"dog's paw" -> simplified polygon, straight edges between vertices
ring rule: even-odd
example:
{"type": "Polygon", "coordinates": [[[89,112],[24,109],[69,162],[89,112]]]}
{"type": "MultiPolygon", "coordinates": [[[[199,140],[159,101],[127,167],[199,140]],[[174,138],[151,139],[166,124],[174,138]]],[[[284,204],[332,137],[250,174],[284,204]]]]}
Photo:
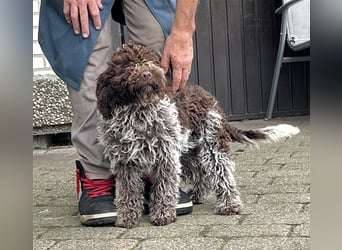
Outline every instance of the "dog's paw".
{"type": "Polygon", "coordinates": [[[174,222],[177,220],[176,214],[176,210],[174,209],[175,210],[164,211],[160,213],[158,213],[151,215],[150,222],[155,225],[159,226],[163,226],[174,222]]]}
{"type": "Polygon", "coordinates": [[[140,216],[139,213],[132,211],[133,212],[119,213],[118,214],[116,224],[116,226],[121,227],[127,228],[129,229],[135,227],[139,224],[139,220],[140,216]]]}
{"type": "Polygon", "coordinates": [[[243,206],[241,203],[230,203],[228,204],[222,205],[217,205],[215,209],[215,213],[221,215],[233,215],[240,214],[242,210],[243,206]]]}

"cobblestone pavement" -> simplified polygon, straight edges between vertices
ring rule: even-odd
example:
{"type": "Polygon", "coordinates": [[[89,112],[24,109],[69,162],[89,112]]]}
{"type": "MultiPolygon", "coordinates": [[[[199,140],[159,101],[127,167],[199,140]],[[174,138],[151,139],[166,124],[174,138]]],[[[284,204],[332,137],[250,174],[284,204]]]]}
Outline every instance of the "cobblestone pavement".
{"type": "Polygon", "coordinates": [[[309,249],[310,233],[310,225],[309,210],[310,206],[309,131],[309,116],[299,117],[277,118],[268,121],[260,120],[233,122],[234,126],[245,129],[262,127],[273,124],[286,123],[296,125],[301,129],[301,133],[294,138],[281,143],[271,144],[261,144],[260,149],[250,148],[237,144],[233,146],[233,157],[237,165],[235,174],[244,205],[242,215],[226,216],[213,215],[214,205],[214,197],[210,196],[204,204],[194,206],[193,214],[178,217],[177,222],[161,227],[151,225],[148,220],[148,216],[144,215],[138,227],[133,229],[110,227],[91,228],[82,226],[79,221],[75,188],[75,171],[74,162],[77,157],[74,147],[62,147],[45,150],[33,150],[33,243],[34,249],[163,249],[192,249],[197,250],[224,249],[309,249]]]}

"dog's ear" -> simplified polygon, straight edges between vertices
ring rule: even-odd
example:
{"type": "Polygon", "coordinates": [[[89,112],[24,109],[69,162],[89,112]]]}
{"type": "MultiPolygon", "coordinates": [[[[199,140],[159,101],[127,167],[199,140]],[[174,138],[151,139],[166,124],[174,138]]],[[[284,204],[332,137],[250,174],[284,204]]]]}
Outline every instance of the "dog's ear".
{"type": "Polygon", "coordinates": [[[116,65],[112,61],[108,63],[108,69],[100,75],[97,81],[96,93],[97,101],[97,107],[100,112],[105,119],[109,119],[112,118],[112,113],[113,109],[119,105],[124,105],[130,103],[132,99],[129,92],[126,90],[128,82],[127,80],[129,75],[128,72],[123,69],[126,67],[119,67],[120,64],[116,65]]]}
{"type": "Polygon", "coordinates": [[[112,112],[115,107],[120,104],[123,104],[124,100],[128,98],[124,95],[127,95],[127,91],[122,91],[125,87],[125,83],[128,77],[128,72],[126,71],[129,60],[127,53],[123,53],[120,49],[112,54],[111,58],[108,62],[108,68],[101,74],[97,80],[97,86],[96,90],[97,104],[98,109],[102,115],[106,119],[110,119],[112,116],[112,112]]]}
{"type": "Polygon", "coordinates": [[[96,93],[97,99],[97,107],[100,112],[105,119],[110,119],[112,115],[111,114],[112,111],[115,105],[115,100],[113,96],[114,92],[115,92],[111,86],[111,80],[110,75],[106,74],[106,71],[99,76],[97,83],[96,93]]]}
{"type": "Polygon", "coordinates": [[[105,72],[99,76],[97,83],[96,93],[97,99],[97,107],[100,112],[105,119],[109,119],[112,117],[112,113],[113,109],[117,106],[120,99],[119,97],[120,93],[120,90],[117,85],[113,84],[113,79],[110,75],[105,72]]]}

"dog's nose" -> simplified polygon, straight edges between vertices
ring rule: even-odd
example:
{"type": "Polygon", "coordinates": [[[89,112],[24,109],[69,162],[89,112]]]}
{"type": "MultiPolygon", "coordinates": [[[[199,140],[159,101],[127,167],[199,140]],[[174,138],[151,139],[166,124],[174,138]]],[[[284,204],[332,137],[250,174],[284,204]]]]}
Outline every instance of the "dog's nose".
{"type": "Polygon", "coordinates": [[[148,79],[152,77],[152,75],[150,71],[143,71],[145,72],[141,72],[143,73],[141,74],[144,79],[148,79]]]}

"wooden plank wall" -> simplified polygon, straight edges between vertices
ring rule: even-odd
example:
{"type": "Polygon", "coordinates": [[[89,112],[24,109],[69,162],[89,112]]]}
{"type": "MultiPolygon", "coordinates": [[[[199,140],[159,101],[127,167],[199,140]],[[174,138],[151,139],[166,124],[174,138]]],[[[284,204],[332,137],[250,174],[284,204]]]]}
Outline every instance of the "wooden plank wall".
{"type": "MultiPolygon", "coordinates": [[[[273,72],[274,65],[278,47],[280,23],[280,16],[275,16],[274,11],[280,5],[282,1],[262,0],[201,0],[196,18],[197,28],[194,38],[195,56],[190,80],[202,86],[215,95],[231,120],[263,118],[266,113],[273,72]]],[[[310,111],[309,106],[309,62],[304,62],[283,65],[280,77],[277,96],[273,116],[307,115],[310,111]]],[[[287,48],[286,53],[290,55],[295,54],[287,48]]],[[[309,51],[304,51],[299,54],[309,55],[309,51]]]]}

